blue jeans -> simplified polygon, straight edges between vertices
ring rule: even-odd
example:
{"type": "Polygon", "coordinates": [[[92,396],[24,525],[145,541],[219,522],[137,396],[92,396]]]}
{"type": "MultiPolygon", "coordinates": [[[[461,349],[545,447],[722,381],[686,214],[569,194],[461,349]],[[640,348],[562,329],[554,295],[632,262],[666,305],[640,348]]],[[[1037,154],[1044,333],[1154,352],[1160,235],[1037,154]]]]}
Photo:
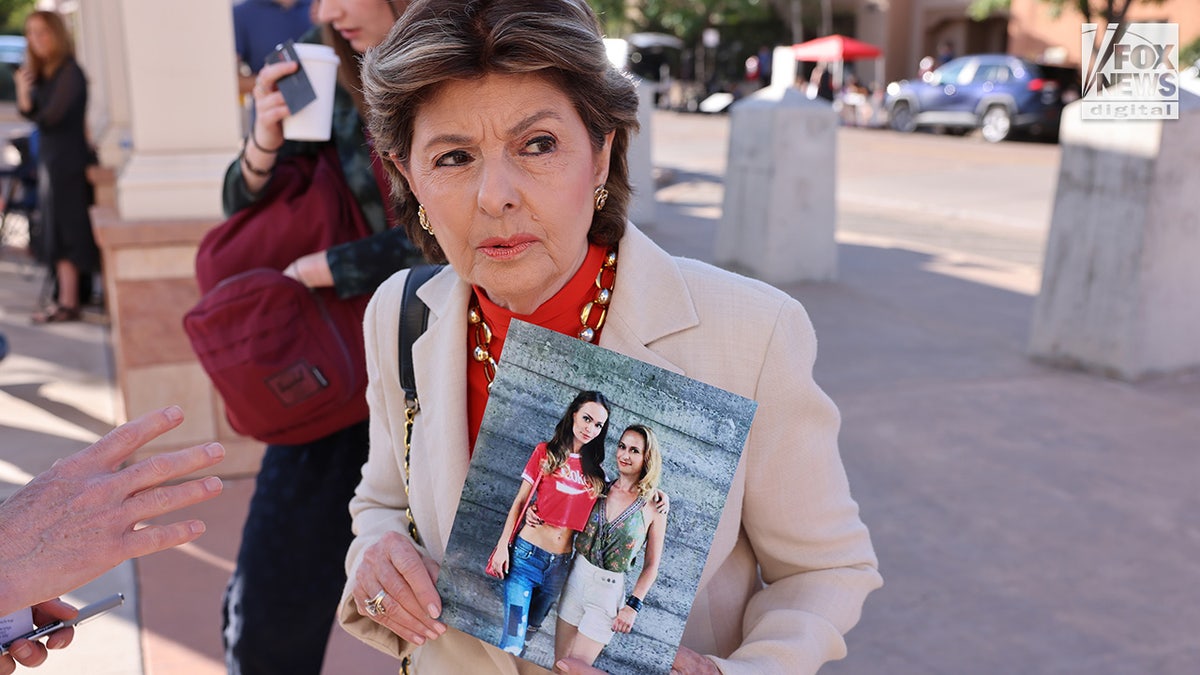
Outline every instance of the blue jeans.
{"type": "Polygon", "coordinates": [[[224,595],[224,638],[229,675],[318,675],[321,671],[327,642],[345,581],[345,557],[353,535],[347,505],[361,477],[361,468],[368,454],[368,424],[364,421],[311,443],[293,446],[268,445],[259,473],[244,529],[235,570],[224,595]]]}
{"type": "Polygon", "coordinates": [[[499,647],[509,653],[520,656],[524,649],[527,631],[531,628],[538,629],[558,598],[570,570],[573,551],[559,554],[548,553],[518,536],[512,548],[508,575],[505,584],[505,598],[504,623],[499,647]]]}

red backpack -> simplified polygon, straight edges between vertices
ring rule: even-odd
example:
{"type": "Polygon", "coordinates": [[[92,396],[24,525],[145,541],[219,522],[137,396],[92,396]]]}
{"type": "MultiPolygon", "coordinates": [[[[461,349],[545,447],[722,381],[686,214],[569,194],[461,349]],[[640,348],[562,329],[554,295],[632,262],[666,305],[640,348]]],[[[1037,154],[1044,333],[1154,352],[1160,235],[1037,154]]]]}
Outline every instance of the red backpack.
{"type": "Polygon", "coordinates": [[[184,317],[183,327],[201,364],[225,402],[228,420],[234,430],[266,443],[292,445],[314,441],[367,418],[365,357],[361,322],[370,295],[340,300],[332,288],[310,289],[280,272],[300,256],[371,235],[342,174],[336,151],[330,144],[317,155],[291,157],[277,163],[265,192],[255,203],[208,232],[199,245],[195,273],[203,297],[184,317]]]}

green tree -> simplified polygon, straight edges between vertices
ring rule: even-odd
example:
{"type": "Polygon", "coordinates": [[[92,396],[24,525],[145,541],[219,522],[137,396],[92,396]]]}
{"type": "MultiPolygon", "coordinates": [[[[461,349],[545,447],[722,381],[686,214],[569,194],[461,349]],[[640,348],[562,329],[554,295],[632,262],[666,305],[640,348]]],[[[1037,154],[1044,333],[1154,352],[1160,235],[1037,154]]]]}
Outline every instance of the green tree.
{"type": "Polygon", "coordinates": [[[776,18],[775,5],[787,0],[642,0],[631,3],[626,0],[590,0],[590,4],[599,16],[606,33],[613,36],[636,32],[662,32],[678,37],[688,44],[697,44],[705,28],[752,24],[776,18]]]}
{"type": "Polygon", "coordinates": [[[1194,63],[1200,62],[1200,37],[1198,37],[1187,45],[1181,47],[1179,67],[1182,69],[1194,63]]]}
{"type": "Polygon", "coordinates": [[[0,0],[0,33],[9,34],[21,34],[23,30],[23,23],[25,18],[34,8],[36,0],[0,0]]]}
{"type": "MultiPolygon", "coordinates": [[[[1098,19],[1113,23],[1120,23],[1124,20],[1130,6],[1136,2],[1143,2],[1149,4],[1161,4],[1164,0],[1041,0],[1042,3],[1049,5],[1053,16],[1060,16],[1065,9],[1073,9],[1079,12],[1088,23],[1098,19]]],[[[968,15],[975,20],[983,20],[995,12],[1009,9],[1011,0],[973,0],[968,9],[968,15]]]]}

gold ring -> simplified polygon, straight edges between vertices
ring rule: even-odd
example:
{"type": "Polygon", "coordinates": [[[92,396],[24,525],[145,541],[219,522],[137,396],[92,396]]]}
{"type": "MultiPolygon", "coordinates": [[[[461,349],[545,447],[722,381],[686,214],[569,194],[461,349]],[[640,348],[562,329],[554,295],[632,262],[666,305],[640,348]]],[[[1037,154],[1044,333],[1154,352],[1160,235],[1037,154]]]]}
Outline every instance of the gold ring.
{"type": "Polygon", "coordinates": [[[383,605],[383,601],[387,596],[385,590],[381,589],[378,593],[365,603],[365,608],[369,616],[373,617],[386,614],[386,609],[383,605]]]}

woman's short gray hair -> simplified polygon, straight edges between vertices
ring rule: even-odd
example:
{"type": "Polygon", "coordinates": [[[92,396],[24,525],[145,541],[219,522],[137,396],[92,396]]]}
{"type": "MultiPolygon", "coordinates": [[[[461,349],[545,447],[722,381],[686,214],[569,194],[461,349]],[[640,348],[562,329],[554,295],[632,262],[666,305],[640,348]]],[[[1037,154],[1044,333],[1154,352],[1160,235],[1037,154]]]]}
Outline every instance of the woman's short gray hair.
{"type": "MultiPolygon", "coordinates": [[[[419,0],[410,5],[381,44],[367,52],[362,69],[363,90],[368,109],[367,124],[377,152],[389,154],[404,165],[410,160],[415,114],[443,83],[453,80],[472,80],[491,74],[537,73],[559,88],[571,100],[589,132],[595,151],[601,150],[606,134],[614,132],[607,183],[609,196],[605,209],[595,212],[589,234],[590,242],[611,247],[623,234],[632,192],[626,156],[632,134],[636,132],[638,99],[634,83],[609,62],[595,15],[584,0],[419,0]]],[[[405,180],[390,162],[383,162],[391,179],[395,211],[409,236],[432,262],[444,262],[446,258],[434,238],[419,228],[416,203],[405,180]]]]}

